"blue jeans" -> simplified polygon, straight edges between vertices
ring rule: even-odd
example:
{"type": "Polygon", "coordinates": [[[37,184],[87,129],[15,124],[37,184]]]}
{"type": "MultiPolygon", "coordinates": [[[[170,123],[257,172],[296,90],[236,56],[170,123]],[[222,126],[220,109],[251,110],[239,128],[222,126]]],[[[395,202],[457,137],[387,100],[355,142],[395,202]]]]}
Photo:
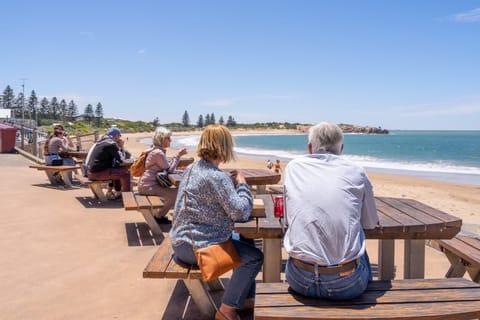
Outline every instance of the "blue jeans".
{"type": "MultiPolygon", "coordinates": [[[[254,298],[256,286],[255,283],[255,279],[261,268],[263,263],[263,253],[251,244],[245,241],[239,240],[232,240],[239,255],[242,261],[242,264],[233,270],[229,283],[225,290],[222,303],[235,308],[239,309],[243,308],[246,299],[254,298]]],[[[173,247],[176,256],[184,263],[192,265],[196,265],[197,263],[191,244],[184,242],[181,244],[173,247]]]]}
{"type": "Polygon", "coordinates": [[[298,268],[288,259],[285,272],[287,281],[293,291],[305,296],[335,300],[345,300],[352,299],[361,295],[365,290],[369,282],[372,278],[371,268],[367,252],[360,258],[360,262],[355,271],[350,274],[343,277],[337,274],[317,274],[298,268]]]}

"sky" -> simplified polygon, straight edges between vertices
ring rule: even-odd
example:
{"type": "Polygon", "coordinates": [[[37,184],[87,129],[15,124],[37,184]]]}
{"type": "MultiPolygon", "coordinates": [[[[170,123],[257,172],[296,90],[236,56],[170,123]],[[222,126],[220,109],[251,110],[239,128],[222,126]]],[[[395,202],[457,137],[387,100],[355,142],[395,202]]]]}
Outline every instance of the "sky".
{"type": "Polygon", "coordinates": [[[346,1],[308,0],[274,1],[251,0],[101,1],[1,0],[0,35],[0,93],[9,85],[17,95],[24,88],[27,98],[34,89],[38,97],[74,100],[82,113],[87,104],[102,103],[105,117],[149,121],[158,117],[161,123],[180,122],[186,110],[193,124],[199,116],[213,113],[217,119],[232,116],[238,123],[272,122],[294,122],[310,124],[325,121],[398,129],[480,130],[480,0],[450,0],[346,1]]]}

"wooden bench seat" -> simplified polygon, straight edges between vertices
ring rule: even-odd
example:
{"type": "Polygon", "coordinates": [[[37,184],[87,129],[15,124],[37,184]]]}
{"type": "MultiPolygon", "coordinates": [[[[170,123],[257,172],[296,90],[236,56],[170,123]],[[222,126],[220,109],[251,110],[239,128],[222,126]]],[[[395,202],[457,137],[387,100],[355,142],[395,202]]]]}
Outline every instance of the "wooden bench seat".
{"type": "Polygon", "coordinates": [[[30,165],[29,168],[33,168],[45,172],[49,180],[52,185],[56,185],[57,181],[54,176],[57,171],[61,176],[64,183],[66,187],[72,187],[71,175],[75,170],[81,169],[81,165],[72,165],[74,166],[68,165],[57,166],[37,165],[30,165]]]}
{"type": "Polygon", "coordinates": [[[194,302],[199,309],[205,316],[213,318],[216,310],[215,303],[211,294],[212,292],[224,289],[222,282],[218,279],[208,282],[203,282],[201,272],[196,268],[192,268],[177,264],[173,258],[173,251],[168,233],[165,237],[158,250],[144,269],[143,274],[143,278],[172,279],[178,279],[183,281],[189,292],[194,302]]]}
{"type": "Polygon", "coordinates": [[[370,282],[366,291],[361,297],[347,301],[334,301],[309,298],[290,292],[287,283],[257,283],[254,320],[291,319],[318,319],[322,320],[341,319],[396,319],[449,319],[453,320],[468,319],[475,319],[480,317],[480,285],[466,279],[458,278],[450,278],[448,279],[420,279],[398,280],[379,280],[370,282]]]}
{"type": "Polygon", "coordinates": [[[463,277],[466,271],[474,282],[480,283],[480,239],[472,236],[458,235],[449,240],[432,240],[431,245],[441,250],[447,257],[451,265],[446,274],[446,278],[459,277],[463,277]]]}
{"type": "Polygon", "coordinates": [[[141,212],[152,232],[157,235],[161,235],[162,231],[160,227],[154,217],[154,212],[158,210],[163,207],[164,203],[163,199],[158,196],[146,196],[134,193],[135,192],[122,192],[123,205],[126,211],[132,211],[132,210],[141,212]]]}
{"type": "Polygon", "coordinates": [[[97,200],[101,202],[104,202],[109,201],[108,200],[105,193],[104,194],[103,188],[106,187],[111,180],[91,180],[87,177],[81,176],[77,176],[77,178],[83,186],[84,185],[88,185],[91,190],[94,196],[97,200]]]}

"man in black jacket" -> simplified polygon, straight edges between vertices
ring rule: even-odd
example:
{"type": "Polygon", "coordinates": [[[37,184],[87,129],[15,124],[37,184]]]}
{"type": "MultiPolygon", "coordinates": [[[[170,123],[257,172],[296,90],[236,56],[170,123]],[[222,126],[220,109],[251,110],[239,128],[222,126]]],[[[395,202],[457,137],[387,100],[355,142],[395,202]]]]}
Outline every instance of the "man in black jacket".
{"type": "Polygon", "coordinates": [[[125,160],[125,153],[123,150],[123,141],[121,138],[121,133],[119,129],[115,127],[113,127],[108,130],[107,134],[100,139],[93,147],[87,158],[87,175],[90,180],[112,180],[114,189],[113,196],[116,200],[121,197],[121,191],[131,191],[131,178],[130,173],[127,167],[121,167],[118,165],[125,160]]]}

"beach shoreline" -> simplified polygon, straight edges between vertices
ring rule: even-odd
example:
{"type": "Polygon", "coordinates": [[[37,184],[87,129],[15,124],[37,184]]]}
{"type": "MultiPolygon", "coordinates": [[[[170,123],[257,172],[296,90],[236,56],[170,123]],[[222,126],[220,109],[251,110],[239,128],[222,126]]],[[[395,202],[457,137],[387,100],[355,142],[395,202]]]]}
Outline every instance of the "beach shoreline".
{"type": "MultiPolygon", "coordinates": [[[[406,174],[389,173],[379,172],[366,168],[367,172],[372,182],[376,196],[407,198],[411,198],[456,216],[462,218],[465,230],[480,235],[480,186],[460,183],[434,180],[406,174]]],[[[153,132],[143,132],[145,133],[124,134],[128,139],[126,147],[134,157],[139,155],[147,146],[141,142],[141,139],[151,138],[153,132]]],[[[249,157],[241,155],[233,162],[226,165],[230,167],[233,165],[239,168],[266,168],[266,160],[249,157]]],[[[299,132],[296,130],[232,130],[232,134],[294,134],[299,132]]],[[[200,130],[193,132],[175,132],[171,135],[176,136],[201,134],[200,130]]],[[[174,156],[178,150],[170,147],[167,151],[167,156],[174,156]]],[[[197,158],[193,151],[189,150],[187,156],[197,158]]],[[[286,162],[281,162],[282,168],[286,166],[286,162]]]]}

